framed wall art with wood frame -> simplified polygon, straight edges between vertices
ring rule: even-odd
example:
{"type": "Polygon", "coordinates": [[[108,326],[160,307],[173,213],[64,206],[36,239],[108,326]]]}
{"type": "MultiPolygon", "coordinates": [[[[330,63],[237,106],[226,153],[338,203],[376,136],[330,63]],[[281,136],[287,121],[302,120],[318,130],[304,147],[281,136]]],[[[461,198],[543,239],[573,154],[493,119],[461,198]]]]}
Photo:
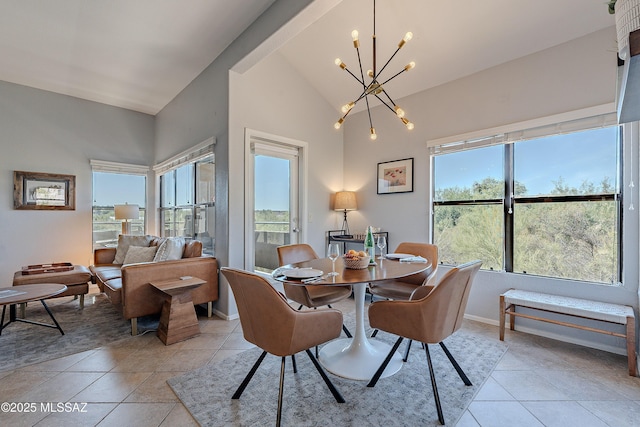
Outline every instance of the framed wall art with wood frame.
{"type": "Polygon", "coordinates": [[[75,176],[58,174],[18,171],[14,171],[14,209],[27,210],[75,210],[75,176]]]}
{"type": "Polygon", "coordinates": [[[378,163],[377,172],[377,194],[404,193],[413,191],[413,158],[408,158],[394,161],[378,163]]]}

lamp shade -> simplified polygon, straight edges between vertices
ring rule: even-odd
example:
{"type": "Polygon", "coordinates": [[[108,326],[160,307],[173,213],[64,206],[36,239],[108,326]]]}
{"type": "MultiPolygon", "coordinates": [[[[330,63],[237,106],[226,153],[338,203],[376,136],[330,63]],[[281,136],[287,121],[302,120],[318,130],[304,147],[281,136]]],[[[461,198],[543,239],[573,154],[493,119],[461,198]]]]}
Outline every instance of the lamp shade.
{"type": "Polygon", "coordinates": [[[357,209],[356,196],[355,192],[347,191],[336,192],[334,203],[334,210],[340,210],[340,211],[344,210],[348,211],[357,209]]]}
{"type": "Polygon", "coordinates": [[[139,219],[139,206],[136,204],[126,204],[122,205],[114,205],[115,215],[115,219],[120,220],[139,219]]]}

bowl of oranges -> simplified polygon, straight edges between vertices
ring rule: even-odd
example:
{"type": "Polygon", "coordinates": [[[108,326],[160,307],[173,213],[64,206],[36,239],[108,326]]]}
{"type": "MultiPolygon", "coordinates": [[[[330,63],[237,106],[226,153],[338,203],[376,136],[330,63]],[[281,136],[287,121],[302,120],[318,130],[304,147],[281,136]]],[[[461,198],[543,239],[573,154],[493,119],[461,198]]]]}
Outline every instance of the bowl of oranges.
{"type": "Polygon", "coordinates": [[[370,256],[368,256],[366,252],[362,251],[349,250],[346,254],[343,255],[343,260],[344,264],[347,269],[364,269],[368,267],[370,260],[370,256]]]}

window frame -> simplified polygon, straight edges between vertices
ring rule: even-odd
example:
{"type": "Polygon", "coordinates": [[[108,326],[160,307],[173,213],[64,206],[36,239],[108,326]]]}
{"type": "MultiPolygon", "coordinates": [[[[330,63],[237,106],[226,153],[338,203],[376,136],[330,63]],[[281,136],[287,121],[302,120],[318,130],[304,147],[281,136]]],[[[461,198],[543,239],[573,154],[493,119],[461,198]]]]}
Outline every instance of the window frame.
{"type": "Polygon", "coordinates": [[[149,211],[148,207],[149,203],[148,184],[150,167],[146,166],[106,161],[90,159],[92,182],[92,203],[91,207],[92,221],[92,245],[93,249],[111,246],[112,245],[104,246],[96,246],[93,235],[95,231],[94,222],[94,213],[96,205],[94,204],[95,194],[94,195],[95,187],[95,173],[101,173],[118,174],[134,176],[140,176],[144,177],[144,206],[140,206],[140,210],[143,217],[142,223],[143,229],[143,235],[147,229],[149,211]]]}
{"type": "Polygon", "coordinates": [[[472,140],[461,139],[457,142],[450,138],[428,143],[430,154],[431,176],[431,241],[435,241],[435,208],[442,206],[478,206],[503,205],[503,271],[509,273],[524,274],[549,278],[610,285],[620,285],[623,280],[623,249],[624,191],[622,183],[625,175],[624,166],[624,157],[625,135],[623,126],[612,122],[611,114],[604,114],[594,117],[600,126],[586,125],[586,123],[593,123],[593,116],[584,119],[574,118],[566,131],[558,131],[563,125],[562,121],[556,124],[549,122],[543,126],[557,131],[545,134],[544,130],[536,129],[512,132],[521,136],[518,138],[505,133],[488,137],[475,135],[472,140]],[[515,233],[513,212],[517,212],[516,205],[521,204],[554,203],[570,203],[573,202],[616,202],[616,249],[617,263],[616,280],[610,283],[586,281],[579,279],[514,272],[514,241],[515,233]],[[570,195],[514,196],[515,174],[514,148],[516,143],[526,140],[541,138],[548,136],[592,130],[618,125],[617,161],[619,166],[615,176],[617,184],[613,193],[570,195]],[[492,145],[503,145],[504,187],[504,195],[500,198],[476,200],[441,201],[435,200],[435,179],[436,173],[435,160],[437,156],[468,150],[479,149],[492,145]],[[528,138],[522,136],[527,134],[535,135],[528,138]]]}
{"type": "MultiPolygon", "coordinates": [[[[215,138],[209,138],[196,146],[169,159],[153,167],[156,173],[159,192],[158,204],[159,226],[159,236],[165,237],[166,224],[165,217],[166,212],[172,212],[173,224],[171,228],[171,234],[175,234],[175,221],[178,211],[191,210],[191,225],[188,234],[184,238],[190,240],[200,240],[197,231],[196,215],[201,211],[205,211],[206,221],[212,221],[209,217],[210,212],[209,208],[213,208],[213,224],[207,228],[215,230],[215,193],[212,200],[202,203],[198,202],[198,163],[213,163],[215,181],[215,156],[214,152],[215,138]],[[177,170],[184,167],[190,167],[187,199],[185,204],[178,204],[178,186],[186,181],[178,179],[177,170]],[[167,189],[163,187],[164,179],[169,174],[173,175],[172,182],[173,204],[164,206],[164,200],[167,189]]],[[[210,248],[203,243],[203,253],[214,256],[215,250],[215,238],[211,236],[212,243],[210,248]]]]}

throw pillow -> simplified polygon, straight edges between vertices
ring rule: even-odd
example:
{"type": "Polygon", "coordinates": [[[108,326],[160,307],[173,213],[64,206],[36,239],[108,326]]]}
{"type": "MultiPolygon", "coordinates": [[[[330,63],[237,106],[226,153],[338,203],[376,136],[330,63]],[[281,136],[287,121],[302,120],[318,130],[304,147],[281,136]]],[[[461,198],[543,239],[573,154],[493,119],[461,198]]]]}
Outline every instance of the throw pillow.
{"type": "Polygon", "coordinates": [[[126,235],[120,235],[118,241],[118,245],[116,250],[116,254],[113,263],[116,264],[123,264],[127,252],[130,246],[148,247],[150,242],[151,242],[152,236],[146,235],[142,236],[126,235]]]}
{"type": "Polygon", "coordinates": [[[123,264],[124,265],[136,263],[149,262],[153,261],[155,255],[158,248],[154,246],[148,247],[130,246],[126,254],[123,264]]]}
{"type": "Polygon", "coordinates": [[[184,237],[171,237],[163,240],[157,248],[157,251],[153,260],[154,262],[158,262],[170,260],[178,260],[182,258],[184,249],[185,241],[184,237]]]}

